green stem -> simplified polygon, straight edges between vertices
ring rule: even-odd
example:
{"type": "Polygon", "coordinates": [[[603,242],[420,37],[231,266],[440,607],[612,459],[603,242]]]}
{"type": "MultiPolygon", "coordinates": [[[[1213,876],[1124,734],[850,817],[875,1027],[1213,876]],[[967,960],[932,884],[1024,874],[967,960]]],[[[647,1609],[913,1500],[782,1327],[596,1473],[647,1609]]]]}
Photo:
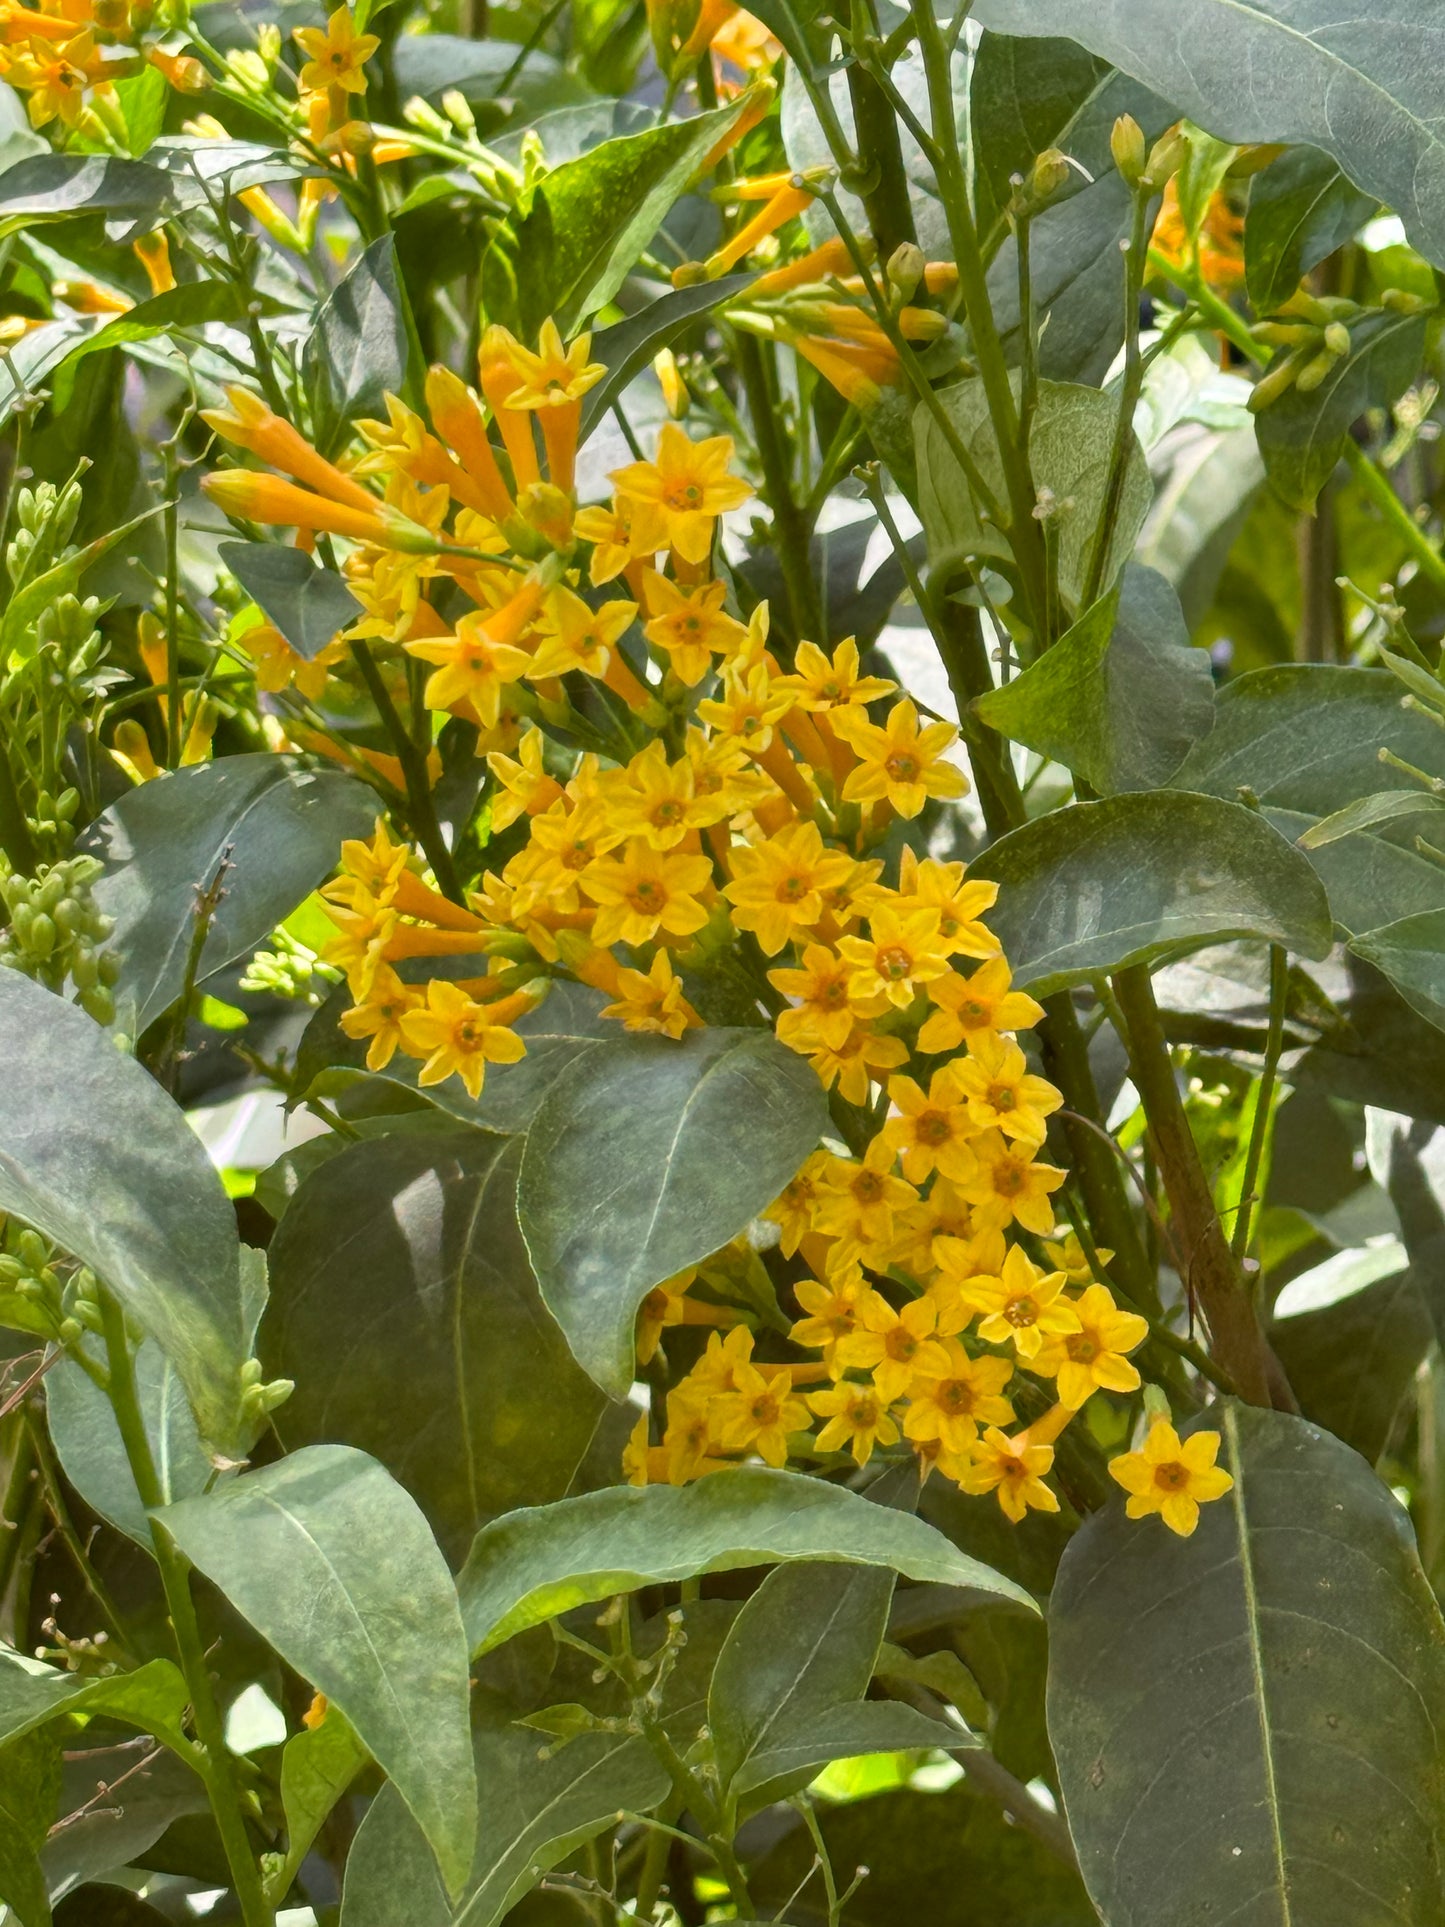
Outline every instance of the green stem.
{"type": "Polygon", "coordinates": [[[1436,543],[1415,520],[1375,461],[1350,437],[1345,442],[1345,459],[1355,478],[1369,499],[1381,512],[1408,548],[1421,570],[1438,586],[1445,587],[1445,562],[1436,543]]]}
{"type": "MultiPolygon", "coordinates": [[[[753,435],[763,475],[764,501],[771,512],[779,560],[791,608],[795,641],[814,638],[821,647],[827,644],[826,616],[813,572],[811,553],[811,533],[806,515],[794,497],[788,450],[778,422],[777,407],[759,342],[740,330],[734,330],[735,359],[747,397],[753,435]]],[[[799,424],[801,434],[807,432],[806,422],[799,424]]]]}
{"type": "Polygon", "coordinates": [[[1134,436],[1133,419],[1143,384],[1144,366],[1140,348],[1139,312],[1147,255],[1147,240],[1150,199],[1148,191],[1134,190],[1131,226],[1125,260],[1125,356],[1103,505],[1095,531],[1081,607],[1089,608],[1100,593],[1106,575],[1134,436]]]}
{"type": "MultiPolygon", "coordinates": [[[[896,118],[883,88],[869,70],[856,60],[848,66],[848,81],[858,150],[864,166],[870,169],[869,182],[860,193],[881,263],[886,264],[901,244],[916,244],[917,237],[896,118]]],[[[870,5],[868,9],[874,34],[878,27],[870,5]]]]}
{"type": "Polygon", "coordinates": [[[164,446],[166,499],[164,509],[165,587],[166,713],[166,768],[173,770],[179,767],[182,751],[182,709],[180,679],[179,594],[179,465],[176,445],[173,439],[164,446]]]}
{"type": "Polygon", "coordinates": [[[1257,1088],[1249,1143],[1242,1177],[1232,1247],[1234,1259],[1242,1264],[1249,1247],[1256,1188],[1269,1128],[1279,1062],[1282,1050],[1288,987],[1287,955],[1283,945],[1270,945],[1270,1005],[1264,1064],[1257,1088]]]}
{"type": "Polygon", "coordinates": [[[408,815],[443,894],[458,904],[464,901],[450,849],[447,845],[436,813],[427,774],[426,756],[418,750],[390,696],[367,642],[353,639],[351,646],[355,659],[401,767],[406,788],[408,815]]]}
{"type": "MultiPolygon", "coordinates": [[[[242,1815],[241,1793],[226,1745],[222,1718],[209,1675],[190,1590],[189,1567],[159,1523],[152,1520],[152,1538],[181,1665],[190,1694],[196,1730],[205,1757],[203,1776],[245,1927],[274,1927],[274,1912],[265,1897],[259,1867],[251,1849],[242,1815]]],[[[110,1373],[109,1395],[138,1495],[149,1512],[166,1503],[137,1395],[133,1361],[126,1336],[123,1310],[109,1292],[102,1292],[101,1307],[110,1373]]]]}

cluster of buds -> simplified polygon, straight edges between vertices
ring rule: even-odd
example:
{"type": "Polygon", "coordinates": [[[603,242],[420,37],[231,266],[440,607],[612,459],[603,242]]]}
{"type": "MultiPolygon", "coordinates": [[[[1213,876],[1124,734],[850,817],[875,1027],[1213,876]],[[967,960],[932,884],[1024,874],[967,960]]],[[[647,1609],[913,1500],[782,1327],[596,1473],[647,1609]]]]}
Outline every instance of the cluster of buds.
{"type": "Polygon", "coordinates": [[[20,489],[15,502],[15,531],[6,547],[6,567],[12,586],[12,595],[25,582],[43,573],[65,556],[83,501],[80,477],[89,464],[83,460],[75,475],[60,488],[46,480],[20,489]]]}
{"type": "Polygon", "coordinates": [[[0,1291],[12,1299],[6,1321],[71,1348],[80,1344],[87,1333],[98,1334],[103,1330],[97,1278],[86,1266],[70,1263],[46,1237],[18,1219],[0,1214],[0,1291]]]}
{"type": "Polygon", "coordinates": [[[208,84],[206,69],[187,49],[185,33],[176,31],[176,9],[152,0],[43,0],[35,7],[9,0],[0,23],[0,75],[25,98],[30,125],[38,129],[57,122],[66,135],[77,133],[106,145],[128,142],[128,130],[116,84],[153,65],[177,91],[198,92],[208,84]]]}
{"type": "Polygon", "coordinates": [[[112,934],[113,923],[94,903],[93,886],[104,868],[97,858],[82,855],[63,858],[29,878],[0,867],[0,897],[8,916],[8,926],[0,935],[0,965],[16,969],[58,992],[73,984],[76,1000],[98,1024],[111,1024],[115,1014],[113,988],[119,972],[119,959],[102,948],[112,934]]]}
{"type": "Polygon", "coordinates": [[[1187,141],[1178,128],[1171,128],[1150,146],[1139,124],[1129,113],[1116,118],[1110,137],[1111,154],[1118,173],[1130,188],[1150,195],[1160,192],[1181,166],[1187,153],[1187,141]]]}
{"type": "MultiPolygon", "coordinates": [[[[1375,313],[1345,296],[1317,295],[1302,286],[1276,314],[1256,324],[1253,331],[1256,340],[1281,352],[1253,388],[1248,405],[1254,413],[1266,409],[1292,387],[1304,395],[1318,389],[1352,350],[1351,328],[1375,313]]],[[[1420,296],[1392,287],[1381,295],[1381,308],[1403,314],[1422,312],[1428,305],[1420,296]]]]}
{"type": "Polygon", "coordinates": [[[247,1425],[260,1427],[288,1400],[294,1390],[294,1381],[285,1378],[268,1381],[263,1380],[263,1370],[260,1360],[251,1357],[242,1367],[241,1376],[242,1395],[241,1399],[243,1420],[247,1425]]]}
{"type": "Polygon", "coordinates": [[[238,982],[243,992],[271,994],[284,1000],[318,1007],[331,987],[342,980],[342,972],[321,961],[317,953],[294,937],[282,926],[270,934],[271,949],[256,951],[238,982]]]}

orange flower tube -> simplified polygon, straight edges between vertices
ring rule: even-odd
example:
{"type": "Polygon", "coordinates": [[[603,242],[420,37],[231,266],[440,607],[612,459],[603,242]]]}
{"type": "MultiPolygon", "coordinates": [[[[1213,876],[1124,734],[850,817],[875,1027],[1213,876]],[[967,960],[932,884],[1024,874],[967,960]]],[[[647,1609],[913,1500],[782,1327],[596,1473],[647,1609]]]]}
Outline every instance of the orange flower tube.
{"type": "Polygon", "coordinates": [[[244,448],[271,465],[281,469],[320,494],[364,512],[375,514],[381,506],[373,495],[319,454],[292,425],[274,413],[260,398],[237,386],[227,390],[228,409],[203,411],[203,419],[226,441],[244,448]]]}

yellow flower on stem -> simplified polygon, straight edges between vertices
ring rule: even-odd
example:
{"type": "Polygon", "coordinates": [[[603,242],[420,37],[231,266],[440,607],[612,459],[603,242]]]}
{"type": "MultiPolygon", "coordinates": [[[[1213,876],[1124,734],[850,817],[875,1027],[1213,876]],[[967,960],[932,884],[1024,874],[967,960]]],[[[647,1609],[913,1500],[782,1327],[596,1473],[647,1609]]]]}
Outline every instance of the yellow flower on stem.
{"type": "Polygon", "coordinates": [[[709,913],[698,897],[709,886],[713,869],[705,855],[655,851],[644,838],[631,838],[620,855],[603,856],[589,865],[581,879],[582,888],[599,907],[592,934],[597,945],[608,946],[619,941],[634,945],[652,942],[661,930],[674,937],[690,936],[706,923],[709,913]]]}
{"type": "Polygon", "coordinates": [[[458,1074],[473,1100],[481,1095],[487,1062],[513,1063],[525,1056],[525,1042],[508,1024],[534,1001],[524,996],[506,998],[493,1005],[477,1002],[456,984],[436,978],[428,984],[425,1006],[406,1013],[401,1019],[402,1038],[409,1052],[426,1060],[418,1076],[418,1084],[430,1086],[458,1074]]]}
{"type": "Polygon", "coordinates": [[[619,490],[637,502],[654,507],[660,514],[668,543],[685,561],[696,564],[706,561],[711,551],[715,518],[742,505],[752,493],[750,485],[726,472],[734,450],[730,436],[711,437],[695,443],[672,422],[661,427],[655,461],[632,463],[609,477],[619,490]]]}
{"type": "Polygon", "coordinates": [[[788,690],[796,706],[813,713],[864,705],[893,693],[897,684],[880,677],[859,674],[859,649],[851,636],[838,644],[831,659],[815,644],[806,640],[798,645],[792,673],[779,679],[778,688],[788,690]]]}
{"type": "Polygon", "coordinates": [[[1066,1181],[1063,1170],[1036,1161],[1037,1146],[1028,1141],[1008,1141],[997,1130],[976,1134],[970,1146],[975,1158],[975,1171],[961,1182],[962,1195],[972,1207],[978,1229],[1005,1229],[1012,1221],[1043,1237],[1054,1228],[1054,1212],[1049,1197],[1066,1181]]]}
{"type": "Polygon", "coordinates": [[[787,1463],[789,1435],[808,1429],[810,1418],[808,1405],[794,1394],[788,1367],[761,1368],[750,1363],[739,1367],[734,1376],[735,1389],[719,1401],[715,1418],[709,1416],[719,1442],[725,1450],[754,1452],[775,1469],[787,1463]]]}
{"type": "Polygon", "coordinates": [[[903,1426],[905,1437],[917,1441],[938,1440],[949,1453],[965,1453],[978,1435],[980,1425],[1003,1427],[1014,1422],[1014,1409],[1002,1394],[1015,1370],[1010,1360],[986,1356],[972,1359],[957,1337],[941,1340],[947,1363],[937,1372],[920,1372],[913,1384],[903,1426]]]}
{"type": "Polygon", "coordinates": [[[94,35],[88,31],[77,34],[57,46],[39,35],[31,38],[27,52],[12,59],[4,77],[27,96],[27,111],[31,126],[38,129],[58,118],[66,128],[74,128],[85,105],[85,93],[92,80],[91,68],[96,56],[94,35]]]}
{"type": "Polygon", "coordinates": [[[609,826],[599,803],[592,802],[574,806],[565,799],[532,820],[529,849],[542,856],[534,879],[539,889],[547,894],[555,908],[565,913],[575,911],[580,903],[579,888],[584,870],[600,855],[609,835],[609,826]]]}
{"type": "Polygon", "coordinates": [[[690,1268],[657,1286],[647,1294],[638,1310],[636,1333],[636,1355],[639,1366],[648,1364],[655,1355],[664,1330],[686,1324],[727,1328],[737,1324],[743,1315],[734,1308],[708,1304],[691,1298],[687,1295],[696,1275],[696,1268],[690,1268]]]}
{"type": "Polygon", "coordinates": [[[894,1237],[894,1214],[917,1200],[916,1188],[892,1173],[893,1153],[883,1140],[876,1137],[867,1149],[861,1162],[832,1156],[820,1178],[815,1228],[839,1238],[840,1248],[851,1256],[854,1247],[877,1250],[887,1246],[894,1237]]]}
{"type": "Polygon", "coordinates": [[[950,1064],[933,1074],[927,1094],[913,1078],[899,1075],[889,1080],[888,1095],[900,1115],[888,1117],[881,1135],[899,1155],[905,1176],[916,1185],[936,1170],[956,1184],[970,1178],[978,1166],[970,1141],[978,1135],[950,1064]]]}
{"type": "Polygon", "coordinates": [[[729,197],[745,201],[762,200],[764,204],[756,214],[708,257],[703,269],[710,280],[721,276],[786,222],[805,212],[813,202],[814,194],[805,175],[795,172],[730,183],[725,191],[729,197]]]}
{"type": "Polygon", "coordinates": [[[677,1040],[688,1027],[701,1027],[702,1020],[684,996],[681,980],[676,976],[668,953],[660,948],[647,973],[626,967],[619,968],[616,1001],[603,1009],[602,1016],[619,1019],[630,1032],[664,1035],[677,1040]]]}
{"type": "Polygon", "coordinates": [[[519,744],[519,759],[513,759],[499,751],[490,752],[486,758],[489,771],[499,787],[491,797],[491,826],[494,832],[507,828],[522,815],[536,815],[549,808],[563,796],[562,787],[543,767],[544,736],[540,730],[532,727],[519,744]]]}
{"type": "Polygon", "coordinates": [[[871,916],[869,937],[842,937],[837,946],[852,968],[852,993],[856,1007],[867,1014],[880,1014],[889,1004],[906,1009],[918,989],[949,970],[947,955],[939,936],[937,914],[926,909],[903,914],[891,909],[880,909],[871,916]]]}
{"type": "Polygon", "coordinates": [[[971,1448],[971,1462],[960,1481],[964,1490],[976,1496],[994,1492],[1005,1515],[1015,1524],[1021,1522],[1030,1508],[1056,1513],[1060,1508],[1056,1494],[1043,1481],[1052,1466],[1055,1453],[1051,1444],[1035,1442],[1028,1429],[1011,1437],[991,1426],[971,1448]]]}
{"type": "Polygon", "coordinates": [[[434,428],[457,457],[473,483],[480,507],[496,523],[504,522],[513,512],[514,502],[501,473],[487,433],[486,421],[477,396],[454,372],[435,364],[427,373],[424,396],[434,428]]]}
{"type": "Polygon", "coordinates": [[[831,1154],[818,1150],[807,1160],[796,1175],[762,1215],[780,1228],[780,1247],[785,1257],[796,1252],[803,1236],[812,1228],[814,1211],[819,1192],[819,1181],[832,1165],[831,1154]]]}
{"type": "Polygon", "coordinates": [[[1033,997],[1011,988],[1012,980],[1007,961],[1000,956],[982,964],[967,978],[955,970],[931,982],[927,987],[929,999],[937,1007],[919,1031],[918,1048],[927,1054],[955,1050],[971,1036],[985,1032],[1012,1032],[1033,1027],[1043,1019],[1043,1008],[1033,997]]]}
{"type": "Polygon", "coordinates": [[[491,727],[497,723],[504,689],[520,680],[532,666],[532,658],[525,650],[497,638],[495,619],[485,611],[475,610],[461,616],[454,635],[404,643],[405,652],[436,666],[426,682],[423,700],[429,709],[450,710],[467,704],[482,727],[491,727]]]}
{"type": "Polygon", "coordinates": [[[1144,1342],[1150,1330],[1144,1317],[1119,1309],[1105,1285],[1093,1284],[1073,1303],[1081,1328],[1042,1348],[1030,1368],[1042,1375],[1055,1377],[1059,1401],[1075,1410],[1081,1408],[1098,1388],[1125,1393],[1139,1388],[1141,1374],[1125,1355],[1144,1342]]]}
{"type": "Polygon", "coordinates": [[[746,627],[724,611],[725,583],[711,580],[686,590],[653,570],[642,576],[642,592],[649,619],[643,624],[645,637],[666,656],[675,674],[689,687],[695,687],[711,670],[713,653],[732,655],[746,636],[746,627]]]}
{"type": "Polygon", "coordinates": [[[794,823],[756,847],[740,845],[731,852],[733,879],[724,886],[724,894],[734,907],[733,921],[738,928],[754,932],[765,955],[775,955],[799,932],[814,927],[824,915],[824,893],[847,881],[854,861],[846,852],[826,849],[817,826],[809,820],[794,823]]]}
{"type": "Polygon", "coordinates": [[[641,836],[656,849],[667,850],[677,847],[712,812],[697,805],[694,768],[686,758],[669,764],[665,743],[656,738],[621,771],[615,773],[608,787],[606,802],[609,825],[619,842],[629,836],[641,836]]]}
{"type": "Polygon", "coordinates": [[[861,1105],[870,1101],[872,1081],[907,1062],[908,1048],[901,1038],[876,1033],[868,1024],[855,1024],[847,1039],[836,1045],[809,1036],[805,1029],[791,1034],[784,1040],[794,1050],[808,1057],[826,1091],[836,1086],[846,1101],[861,1105]]]}
{"type": "Polygon", "coordinates": [[[920,729],[916,706],[907,698],[894,705],[884,726],[873,724],[862,710],[845,708],[829,717],[832,727],[861,760],[848,776],[843,791],[846,800],[862,802],[887,801],[902,817],[917,817],[929,797],[952,799],[963,796],[970,786],[962,770],[943,759],[945,751],[958,739],[956,725],[933,721],[920,729]]]}
{"type": "Polygon", "coordinates": [[[769,982],[790,999],[797,999],[795,1006],[779,1014],[774,1025],[780,1040],[810,1051],[819,1042],[835,1050],[845,1045],[856,1024],[850,1001],[851,964],[823,945],[809,944],[803,952],[802,968],[772,970],[768,974],[769,982]]]}
{"type": "Polygon", "coordinates": [[[912,848],[905,848],[901,856],[898,894],[904,906],[930,908],[938,913],[940,934],[952,954],[979,959],[997,958],[1000,948],[997,938],[979,919],[997,901],[998,884],[985,880],[967,881],[963,862],[942,862],[932,859],[919,860],[912,848]]]}
{"type": "Polygon", "coordinates": [[[979,1032],[970,1039],[968,1058],[956,1061],[954,1071],[969,1104],[970,1114],[979,1128],[996,1128],[1009,1137],[1041,1145],[1047,1133],[1046,1118],[1062,1106],[1062,1096],[1047,1080],[1029,1073],[1023,1052],[1015,1042],[991,1032],[979,1032]]]}
{"type": "Polygon", "coordinates": [[[671,1485],[680,1486],[723,1467],[728,1461],[716,1457],[712,1450],[714,1443],[708,1410],[687,1397],[685,1385],[670,1392],[667,1399],[667,1420],[663,1444],[663,1475],[671,1485]]]}
{"type": "Polygon", "coordinates": [[[623,600],[609,601],[596,610],[568,588],[554,587],[547,599],[544,616],[538,626],[540,639],[530,673],[533,679],[558,676],[577,670],[599,679],[606,677],[616,645],[637,615],[637,604],[623,600]]]}
{"type": "Polygon", "coordinates": [[[330,15],[325,30],[304,27],[293,29],[293,37],[309,57],[298,76],[302,90],[317,93],[334,88],[350,93],[364,93],[367,84],[363,70],[366,62],[380,45],[380,37],[370,34],[357,35],[349,8],[341,7],[330,15]]]}
{"type": "Polygon", "coordinates": [[[877,1392],[887,1405],[906,1394],[915,1375],[937,1375],[947,1368],[948,1355],[941,1340],[936,1335],[937,1305],[927,1297],[912,1299],[896,1310],[879,1292],[870,1290],[860,1299],[856,1328],[838,1343],[835,1355],[838,1366],[872,1371],[877,1392]]]}
{"type": "Polygon", "coordinates": [[[1188,1538],[1197,1528],[1200,1505],[1221,1497],[1234,1487],[1233,1477],[1215,1464],[1222,1438],[1217,1431],[1198,1431],[1182,1442],[1173,1426],[1161,1416],[1155,1418],[1140,1450],[1114,1458],[1107,1469],[1129,1495],[1126,1507],[1127,1515],[1136,1520],[1157,1512],[1171,1531],[1188,1538]]]}
{"type": "Polygon", "coordinates": [[[367,509],[321,496],[275,476],[237,468],[207,474],[202,481],[202,491],[227,515],[278,526],[340,534],[355,541],[422,554],[438,554],[444,545],[429,531],[370,496],[367,509]]]}
{"type": "Polygon", "coordinates": [[[631,564],[645,560],[650,562],[667,544],[666,528],[660,509],[653,504],[637,502],[619,491],[608,508],[600,505],[579,509],[572,526],[578,540],[594,545],[588,576],[595,587],[611,581],[631,564]]]}
{"type": "Polygon", "coordinates": [[[808,1396],[807,1402],[815,1413],[827,1421],[817,1435],[816,1444],[821,1451],[833,1451],[846,1447],[860,1466],[868,1462],[876,1445],[888,1446],[898,1442],[898,1427],[889,1415],[887,1403],[873,1386],[846,1381],[808,1396]]]}
{"type": "Polygon", "coordinates": [[[822,1351],[824,1363],[833,1368],[838,1343],[856,1329],[861,1301],[866,1293],[861,1272],[855,1269],[843,1276],[824,1283],[814,1279],[803,1279],[793,1286],[794,1296],[806,1315],[794,1323],[789,1333],[790,1341],[801,1347],[822,1351]]]}
{"type": "Polygon", "coordinates": [[[513,350],[513,365],[521,380],[506,399],[505,408],[531,410],[539,415],[552,485],[568,492],[572,489],[579,427],[581,398],[607,374],[605,364],[589,361],[591,333],[581,334],[566,348],[554,321],[550,317],[542,324],[536,353],[517,342],[513,350]]]}
{"type": "Polygon", "coordinates": [[[408,988],[388,965],[380,965],[366,997],[341,1014],[341,1029],[351,1039],[370,1038],[365,1067],[372,1071],[382,1071],[391,1061],[397,1049],[403,1046],[402,1019],[421,1002],[419,995],[408,988]]]}
{"type": "Polygon", "coordinates": [[[1002,1345],[1011,1344],[1021,1360],[1034,1361],[1047,1340],[1079,1331],[1080,1319],[1071,1301],[1063,1293],[1063,1273],[1043,1273],[1018,1246],[1010,1247],[998,1277],[974,1276],[961,1286],[962,1301],[982,1315],[977,1332],[985,1342],[1002,1345]]]}

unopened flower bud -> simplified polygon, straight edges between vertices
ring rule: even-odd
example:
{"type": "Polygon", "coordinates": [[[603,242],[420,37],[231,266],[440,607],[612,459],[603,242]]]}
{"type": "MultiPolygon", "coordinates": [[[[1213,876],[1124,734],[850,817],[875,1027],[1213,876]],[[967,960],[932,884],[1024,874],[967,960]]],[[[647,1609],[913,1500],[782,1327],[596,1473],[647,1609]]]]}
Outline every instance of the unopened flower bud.
{"type": "Polygon", "coordinates": [[[1070,173],[1070,162],[1059,148],[1048,148],[1038,155],[1025,182],[1023,191],[1032,209],[1041,209],[1053,200],[1067,183],[1070,173]]]}
{"type": "Polygon", "coordinates": [[[1324,329],[1323,343],[1335,357],[1342,357],[1350,353],[1351,339],[1348,328],[1342,322],[1333,321],[1324,329]]]}
{"type": "Polygon", "coordinates": [[[1145,169],[1147,154],[1145,138],[1139,123],[1130,114],[1123,114],[1116,119],[1110,135],[1110,148],[1116,169],[1130,187],[1138,186],[1145,169]]]}
{"type": "Polygon", "coordinates": [[[1187,152],[1187,141],[1177,129],[1171,129],[1156,142],[1150,151],[1145,172],[1139,183],[1155,191],[1162,189],[1182,164],[1187,152]]]}
{"type": "Polygon", "coordinates": [[[923,278],[927,263],[922,250],[914,243],[905,242],[898,246],[888,260],[886,273],[889,284],[896,292],[902,305],[911,301],[923,278]]]}

